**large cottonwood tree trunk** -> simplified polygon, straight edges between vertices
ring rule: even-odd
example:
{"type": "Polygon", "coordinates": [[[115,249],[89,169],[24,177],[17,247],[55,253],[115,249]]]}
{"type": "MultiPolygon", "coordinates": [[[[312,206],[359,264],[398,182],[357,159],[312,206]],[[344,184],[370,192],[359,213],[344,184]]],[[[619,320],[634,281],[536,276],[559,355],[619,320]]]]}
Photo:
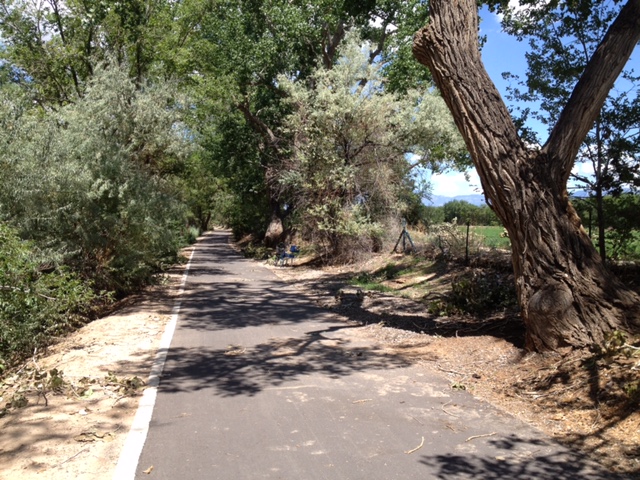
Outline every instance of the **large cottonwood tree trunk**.
{"type": "Polygon", "coordinates": [[[615,329],[630,330],[639,327],[638,311],[639,299],[609,273],[590,240],[568,198],[566,185],[580,145],[594,122],[613,84],[640,38],[640,0],[629,0],[588,65],[547,142],[543,147],[529,147],[524,144],[499,93],[484,68],[479,50],[477,0],[431,0],[431,22],[415,35],[414,56],[431,70],[434,80],[452,113],[475,163],[488,203],[502,220],[512,242],[512,257],[520,306],[527,329],[527,347],[538,351],[555,350],[565,346],[578,347],[601,342],[607,332],[615,329]]]}

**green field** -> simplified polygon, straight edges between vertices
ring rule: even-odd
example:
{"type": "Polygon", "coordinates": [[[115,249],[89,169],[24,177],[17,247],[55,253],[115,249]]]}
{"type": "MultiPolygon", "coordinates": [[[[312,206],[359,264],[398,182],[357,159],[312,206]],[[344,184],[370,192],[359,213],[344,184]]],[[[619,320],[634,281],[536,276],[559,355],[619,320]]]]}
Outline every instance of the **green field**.
{"type": "Polygon", "coordinates": [[[472,226],[471,231],[472,233],[481,237],[484,239],[483,243],[490,248],[509,249],[511,244],[509,238],[500,236],[504,233],[504,228],[501,226],[472,226]]]}
{"type": "MultiPolygon", "coordinates": [[[[487,247],[491,248],[510,249],[510,242],[509,238],[501,237],[502,233],[504,232],[504,228],[500,226],[472,226],[470,231],[474,234],[482,238],[483,244],[487,247]]],[[[626,244],[626,248],[619,252],[617,252],[619,256],[615,259],[622,260],[635,260],[640,259],[640,232],[634,232],[633,239],[626,244]]],[[[607,238],[607,252],[608,256],[616,257],[615,253],[614,245],[611,239],[607,238]]],[[[592,238],[592,239],[597,248],[597,235],[592,238]]]]}

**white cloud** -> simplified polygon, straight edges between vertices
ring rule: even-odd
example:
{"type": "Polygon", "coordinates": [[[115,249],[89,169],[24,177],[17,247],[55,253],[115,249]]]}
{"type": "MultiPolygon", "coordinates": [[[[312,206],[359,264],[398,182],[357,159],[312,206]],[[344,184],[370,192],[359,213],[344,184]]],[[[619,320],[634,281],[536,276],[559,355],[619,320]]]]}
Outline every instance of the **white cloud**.
{"type": "MultiPolygon", "coordinates": [[[[514,14],[518,14],[524,12],[528,10],[541,9],[550,2],[550,0],[546,0],[537,5],[521,5],[519,0],[509,0],[508,6],[507,8],[514,14]]],[[[502,22],[504,15],[501,13],[495,13],[494,15],[499,22],[502,22]]]]}
{"type": "Polygon", "coordinates": [[[583,162],[576,162],[573,168],[571,172],[575,175],[585,176],[589,177],[594,175],[594,170],[592,162],[587,161],[583,162]]]}
{"type": "Polygon", "coordinates": [[[432,193],[435,195],[450,197],[465,195],[482,194],[479,177],[474,169],[467,173],[469,178],[468,182],[464,173],[456,172],[450,172],[442,174],[436,174],[431,176],[430,180],[432,187],[432,193]]]}
{"type": "MultiPolygon", "coordinates": [[[[378,28],[382,27],[384,20],[384,19],[378,16],[375,16],[373,20],[369,22],[371,26],[378,28]]],[[[387,34],[391,33],[397,30],[398,28],[397,26],[393,24],[388,24],[385,29],[387,34]]]]}

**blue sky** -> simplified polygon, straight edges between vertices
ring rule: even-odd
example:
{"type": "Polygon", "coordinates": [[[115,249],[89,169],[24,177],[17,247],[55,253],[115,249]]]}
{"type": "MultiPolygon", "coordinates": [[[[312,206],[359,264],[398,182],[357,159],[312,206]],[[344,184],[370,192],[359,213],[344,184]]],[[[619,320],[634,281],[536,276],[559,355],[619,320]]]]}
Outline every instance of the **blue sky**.
{"type": "MultiPolygon", "coordinates": [[[[502,31],[498,18],[484,7],[480,13],[482,19],[481,24],[481,34],[486,35],[487,39],[482,51],[483,62],[489,75],[504,98],[506,98],[508,84],[502,77],[502,73],[507,71],[525,78],[526,64],[525,54],[527,45],[502,31]]],[[[481,193],[480,182],[475,171],[468,172],[471,181],[466,180],[464,174],[456,172],[431,176],[432,194],[450,197],[462,195],[468,195],[481,193]]],[[[639,66],[634,69],[640,72],[640,53],[637,47],[629,63],[639,66]]],[[[576,165],[576,169],[580,169],[582,173],[588,173],[588,164],[576,165]]],[[[539,132],[542,139],[546,139],[543,129],[535,125],[529,125],[539,132]]]]}

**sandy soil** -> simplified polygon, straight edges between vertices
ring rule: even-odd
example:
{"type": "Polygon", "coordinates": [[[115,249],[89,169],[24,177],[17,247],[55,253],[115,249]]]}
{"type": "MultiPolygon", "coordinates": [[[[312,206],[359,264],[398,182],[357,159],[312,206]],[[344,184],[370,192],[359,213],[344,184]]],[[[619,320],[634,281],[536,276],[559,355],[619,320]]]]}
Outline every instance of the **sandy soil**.
{"type": "MultiPolygon", "coordinates": [[[[434,319],[426,313],[424,304],[389,294],[353,292],[343,286],[355,269],[375,269],[388,259],[380,258],[364,265],[345,268],[268,267],[282,278],[295,284],[319,304],[363,325],[358,334],[371,340],[449,378],[452,388],[465,389],[541,429],[561,441],[578,448],[615,471],[628,473],[629,478],[640,478],[640,412],[620,396],[615,367],[599,370],[599,378],[593,379],[593,370],[579,368],[588,357],[585,353],[549,356],[525,354],[506,331],[509,319],[496,318],[493,332],[485,333],[483,329],[456,319],[436,319],[442,322],[433,327],[434,319]],[[616,396],[618,402],[607,401],[616,396]]],[[[131,299],[114,314],[91,323],[27,363],[0,384],[1,407],[8,404],[9,408],[0,420],[0,478],[5,480],[52,479],[110,479],[133,418],[158,345],[175,300],[183,267],[177,267],[167,277],[164,285],[151,288],[144,294],[131,299]]],[[[419,283],[437,280],[425,277],[419,283]]],[[[631,371],[627,363],[622,372],[631,371]]]]}
{"type": "Polygon", "coordinates": [[[161,285],[150,288],[143,294],[127,299],[114,314],[88,324],[46,351],[40,353],[0,383],[0,407],[9,406],[0,420],[0,478],[4,480],[55,479],[110,479],[132,422],[164,329],[169,320],[184,267],[179,265],[167,275],[161,285]]]}

